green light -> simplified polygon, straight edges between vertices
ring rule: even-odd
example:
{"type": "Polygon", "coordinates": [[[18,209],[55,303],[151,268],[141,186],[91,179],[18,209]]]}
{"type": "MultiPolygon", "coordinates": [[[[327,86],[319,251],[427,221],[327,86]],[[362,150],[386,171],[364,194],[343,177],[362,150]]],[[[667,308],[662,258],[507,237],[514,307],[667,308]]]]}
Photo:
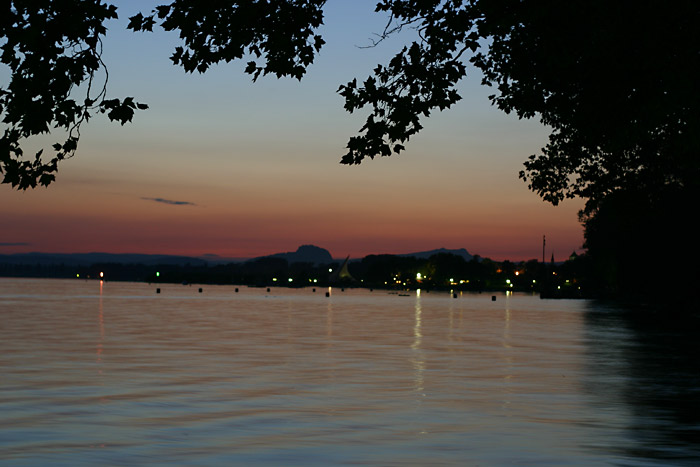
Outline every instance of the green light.
{"type": "Polygon", "coordinates": [[[158,272],[156,272],[156,277],[159,277],[160,275],[160,273],[158,272]]]}

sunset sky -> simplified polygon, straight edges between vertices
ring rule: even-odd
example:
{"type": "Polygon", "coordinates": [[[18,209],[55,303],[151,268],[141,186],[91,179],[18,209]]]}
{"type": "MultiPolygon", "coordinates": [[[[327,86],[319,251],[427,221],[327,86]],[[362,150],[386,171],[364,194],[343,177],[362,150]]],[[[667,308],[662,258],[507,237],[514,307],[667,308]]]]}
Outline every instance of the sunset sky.
{"type": "MultiPolygon", "coordinates": [[[[336,89],[353,78],[364,79],[378,63],[386,63],[407,38],[398,37],[370,49],[362,48],[384,25],[387,17],[373,13],[375,1],[330,1],[321,33],[327,42],[302,82],[265,77],[254,83],[243,72],[245,62],[217,65],[204,75],[189,75],[169,61],[178,36],[158,30],[150,35],[125,30],[129,15],[149,11],[156,1],[118,1],[120,20],[109,22],[103,57],[111,74],[107,93],[112,97],[132,97],[151,106],[123,127],[99,115],[83,126],[77,156],[61,164],[56,182],[49,187],[19,192],[0,184],[0,253],[45,252],[95,252],[198,255],[215,254],[226,257],[250,257],[295,250],[300,244],[314,244],[328,249],[334,257],[360,257],[373,253],[403,253],[440,248],[465,248],[471,253],[498,260],[524,260],[541,257],[542,235],[547,236],[547,259],[553,252],[557,261],[582,248],[582,229],[576,217],[582,201],[566,201],[556,208],[544,202],[517,177],[524,160],[546,144],[548,131],[536,121],[520,121],[493,108],[487,98],[491,90],[480,85],[481,76],[474,71],[459,86],[463,99],[453,108],[424,120],[424,130],[412,139],[402,155],[364,161],[359,167],[338,164],[349,137],[357,133],[367,114],[348,114],[336,89]]],[[[44,139],[46,149],[61,137],[44,139]]],[[[7,70],[0,70],[0,79],[6,84],[7,70]]]]}

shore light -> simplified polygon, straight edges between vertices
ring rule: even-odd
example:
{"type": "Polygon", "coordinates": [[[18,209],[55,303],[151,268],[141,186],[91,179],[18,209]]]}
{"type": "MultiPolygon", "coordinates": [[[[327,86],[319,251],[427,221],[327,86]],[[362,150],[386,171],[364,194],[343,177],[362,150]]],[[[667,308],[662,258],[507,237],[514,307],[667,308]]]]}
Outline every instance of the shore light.
{"type": "Polygon", "coordinates": [[[99,274],[101,279],[102,278],[104,277],[104,272],[100,272],[99,274]]]}

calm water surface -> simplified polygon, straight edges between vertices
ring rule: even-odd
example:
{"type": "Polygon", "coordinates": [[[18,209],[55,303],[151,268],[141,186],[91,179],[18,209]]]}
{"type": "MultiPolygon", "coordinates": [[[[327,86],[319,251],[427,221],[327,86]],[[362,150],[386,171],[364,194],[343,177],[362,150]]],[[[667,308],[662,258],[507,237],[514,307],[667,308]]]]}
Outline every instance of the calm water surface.
{"type": "Polygon", "coordinates": [[[0,465],[244,465],[255,464],[278,465],[697,465],[700,461],[700,383],[697,336],[685,323],[670,324],[662,315],[631,320],[630,313],[582,300],[544,300],[528,295],[463,294],[454,300],[449,294],[411,292],[409,297],[380,291],[334,289],[327,299],[324,289],[267,289],[202,286],[161,285],[161,295],[149,284],[88,281],[0,279],[0,465]]]}

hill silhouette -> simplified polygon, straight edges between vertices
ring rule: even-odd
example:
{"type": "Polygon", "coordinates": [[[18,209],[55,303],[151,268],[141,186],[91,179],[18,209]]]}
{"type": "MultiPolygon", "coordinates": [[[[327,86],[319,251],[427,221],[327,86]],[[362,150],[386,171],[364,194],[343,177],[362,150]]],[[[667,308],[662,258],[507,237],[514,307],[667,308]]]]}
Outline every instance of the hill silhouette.
{"type": "Polygon", "coordinates": [[[459,249],[452,249],[440,248],[436,249],[427,251],[412,253],[402,254],[398,254],[395,256],[408,257],[413,257],[423,259],[427,259],[434,255],[439,254],[451,254],[462,257],[465,261],[469,261],[474,257],[467,250],[463,248],[459,249]]]}
{"type": "Polygon", "coordinates": [[[278,253],[261,257],[254,259],[267,258],[279,258],[287,260],[288,264],[298,263],[328,264],[334,261],[329,251],[323,248],[310,244],[308,245],[302,245],[294,252],[278,253]]]}
{"type": "Polygon", "coordinates": [[[170,255],[128,254],[120,254],[99,252],[83,253],[50,253],[33,252],[29,253],[21,253],[5,255],[0,255],[0,263],[9,264],[35,264],[48,265],[85,266],[100,263],[138,264],[149,265],[205,265],[206,261],[202,259],[193,257],[170,255]]]}
{"type": "MultiPolygon", "coordinates": [[[[0,254],[0,263],[10,265],[50,265],[83,266],[103,263],[157,265],[214,265],[252,261],[264,258],[274,258],[286,260],[289,264],[298,263],[327,264],[337,262],[342,262],[345,258],[335,259],[327,249],[311,244],[298,246],[297,251],[278,253],[252,258],[227,258],[211,254],[195,257],[172,255],[119,253],[91,252],[87,253],[46,253],[40,252],[5,254],[0,254]]],[[[432,250],[393,255],[403,257],[413,257],[421,259],[426,259],[435,254],[447,253],[459,256],[468,261],[474,257],[465,249],[450,249],[440,248],[432,250]]],[[[358,261],[362,258],[355,258],[350,261],[358,261]]]]}

